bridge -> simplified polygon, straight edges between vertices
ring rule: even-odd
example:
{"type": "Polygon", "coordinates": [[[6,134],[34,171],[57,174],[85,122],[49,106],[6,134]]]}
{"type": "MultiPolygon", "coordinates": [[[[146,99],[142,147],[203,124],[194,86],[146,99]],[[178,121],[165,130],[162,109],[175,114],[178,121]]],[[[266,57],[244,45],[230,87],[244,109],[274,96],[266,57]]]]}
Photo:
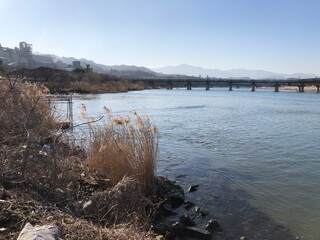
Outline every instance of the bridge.
{"type": "Polygon", "coordinates": [[[141,82],[146,83],[154,87],[158,84],[158,85],[162,86],[166,86],[167,89],[173,89],[174,86],[179,87],[185,87],[190,90],[194,87],[198,87],[203,86],[207,90],[213,87],[228,87],[231,92],[235,86],[237,88],[242,87],[250,87],[251,91],[255,91],[257,87],[273,87],[275,92],[278,92],[281,86],[294,86],[298,87],[298,92],[303,92],[306,86],[316,86],[316,92],[319,93],[320,83],[320,78],[293,79],[249,79],[244,78],[242,79],[216,78],[186,77],[179,77],[173,78],[165,77],[163,78],[132,78],[131,80],[134,82],[141,82]]]}

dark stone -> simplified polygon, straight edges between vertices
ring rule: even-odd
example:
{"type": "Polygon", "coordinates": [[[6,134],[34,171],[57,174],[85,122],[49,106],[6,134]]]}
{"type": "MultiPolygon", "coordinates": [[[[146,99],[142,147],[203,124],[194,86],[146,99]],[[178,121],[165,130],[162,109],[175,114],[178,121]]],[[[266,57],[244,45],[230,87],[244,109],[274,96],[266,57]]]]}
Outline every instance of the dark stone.
{"type": "Polygon", "coordinates": [[[165,203],[161,205],[159,209],[159,214],[162,216],[168,216],[175,215],[178,214],[170,209],[170,205],[169,205],[165,203]]]}
{"type": "Polygon", "coordinates": [[[185,201],[184,203],[184,207],[185,209],[189,209],[193,207],[194,207],[195,204],[189,201],[185,201]]]}
{"type": "Polygon", "coordinates": [[[179,222],[173,222],[171,226],[173,230],[175,235],[182,236],[184,235],[186,230],[186,226],[183,224],[179,222]]]}
{"type": "Polygon", "coordinates": [[[171,226],[168,225],[163,223],[159,223],[158,225],[152,227],[152,230],[156,233],[162,235],[167,239],[174,239],[175,233],[174,235],[174,231],[171,226]]]}
{"type": "Polygon", "coordinates": [[[185,199],[184,192],[182,188],[174,182],[162,177],[158,177],[157,182],[157,193],[158,197],[159,197],[166,200],[166,203],[168,203],[174,208],[176,208],[183,204],[185,199]]]}
{"type": "Polygon", "coordinates": [[[201,216],[203,217],[209,215],[209,212],[205,210],[201,209],[200,212],[201,216]]]}
{"type": "Polygon", "coordinates": [[[173,208],[176,208],[183,204],[185,199],[184,198],[184,193],[183,195],[180,193],[174,193],[170,195],[169,194],[168,199],[170,203],[173,208]]]}
{"type": "Polygon", "coordinates": [[[180,222],[186,226],[195,226],[195,222],[186,214],[184,215],[182,215],[179,220],[180,222]]]}
{"type": "Polygon", "coordinates": [[[218,221],[216,220],[210,219],[207,223],[206,227],[205,228],[205,229],[210,231],[214,231],[220,228],[220,225],[218,221]]]}
{"type": "Polygon", "coordinates": [[[188,188],[188,192],[194,192],[198,190],[197,187],[198,189],[199,185],[192,185],[188,188]]]}
{"type": "Polygon", "coordinates": [[[211,239],[212,235],[213,234],[208,231],[203,229],[202,229],[194,227],[187,227],[186,230],[186,234],[189,236],[194,237],[198,239],[211,239]]]}

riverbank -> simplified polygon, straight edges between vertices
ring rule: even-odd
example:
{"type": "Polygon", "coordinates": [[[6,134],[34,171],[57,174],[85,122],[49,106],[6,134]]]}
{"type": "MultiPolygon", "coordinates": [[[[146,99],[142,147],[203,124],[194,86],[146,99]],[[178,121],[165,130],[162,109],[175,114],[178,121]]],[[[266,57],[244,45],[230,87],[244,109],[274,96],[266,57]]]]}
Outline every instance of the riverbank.
{"type": "MultiPolygon", "coordinates": [[[[281,86],[283,87],[279,87],[279,91],[283,90],[286,91],[294,91],[299,92],[299,88],[296,86],[281,86]]],[[[305,92],[316,93],[317,91],[317,90],[316,86],[305,86],[304,89],[305,92]]],[[[267,89],[274,90],[274,87],[258,87],[261,89],[267,89]]]]}
{"type": "Polygon", "coordinates": [[[44,84],[49,90],[51,94],[67,94],[72,93],[93,94],[114,93],[118,93],[132,91],[139,91],[148,89],[152,89],[150,87],[142,83],[133,83],[128,80],[122,79],[116,81],[102,82],[98,82],[78,81],[66,83],[62,82],[61,83],[49,82],[44,84]]]}
{"type": "Polygon", "coordinates": [[[157,208],[162,199],[151,190],[157,191],[157,178],[154,174],[156,155],[151,152],[145,153],[149,149],[156,150],[154,143],[155,130],[151,133],[147,120],[136,115],[137,122],[125,125],[120,118],[111,120],[111,125],[115,131],[118,139],[116,145],[110,145],[109,135],[95,135],[102,145],[98,149],[87,152],[70,142],[58,125],[45,98],[48,89],[37,84],[26,83],[8,78],[2,81],[0,85],[0,99],[2,103],[0,107],[0,133],[0,239],[16,239],[22,229],[35,225],[51,224],[57,227],[65,239],[153,239],[157,237],[150,229],[151,223],[156,213],[157,208]],[[132,127],[136,141],[143,145],[133,145],[124,133],[132,127]],[[108,161],[99,162],[98,158],[101,154],[112,162],[121,163],[124,168],[116,166],[110,166],[108,161]],[[110,155],[112,149],[116,150],[120,143],[124,154],[110,155]],[[144,135],[135,134],[136,123],[141,127],[145,128],[144,135]],[[132,149],[138,158],[126,158],[132,149]],[[123,165],[127,160],[134,161],[134,165],[128,163],[127,167],[123,165]],[[148,158],[141,160],[142,154],[148,158]],[[149,142],[144,142],[145,136],[149,142]]]}
{"type": "Polygon", "coordinates": [[[88,71],[69,71],[58,69],[54,69],[43,67],[35,69],[20,69],[12,72],[11,75],[26,81],[42,84],[48,88],[51,94],[83,93],[97,94],[108,93],[114,93],[151,89],[150,85],[140,82],[132,82],[129,78],[125,77],[121,77],[109,74],[100,74],[96,72],[88,71]]]}

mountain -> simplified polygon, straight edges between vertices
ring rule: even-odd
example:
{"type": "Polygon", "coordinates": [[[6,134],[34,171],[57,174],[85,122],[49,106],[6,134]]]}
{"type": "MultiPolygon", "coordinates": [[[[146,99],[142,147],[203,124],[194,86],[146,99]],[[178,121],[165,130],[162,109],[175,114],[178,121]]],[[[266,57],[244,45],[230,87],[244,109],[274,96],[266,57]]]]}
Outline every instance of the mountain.
{"type": "Polygon", "coordinates": [[[60,57],[52,54],[50,55],[54,62],[62,62],[66,64],[67,65],[71,65],[75,61],[80,61],[82,67],[86,67],[86,64],[90,64],[90,67],[96,72],[101,73],[105,73],[122,76],[127,75],[125,76],[140,77],[155,77],[159,75],[155,72],[145,67],[141,67],[125,65],[113,65],[109,66],[107,65],[99,64],[91,60],[88,60],[84,58],[78,59],[71,57],[60,57]]]}
{"type": "Polygon", "coordinates": [[[233,69],[231,70],[209,69],[204,68],[190,65],[186,64],[175,66],[168,66],[160,68],[156,68],[152,69],[153,71],[164,74],[173,74],[193,76],[197,76],[201,75],[203,77],[210,76],[208,77],[225,78],[241,78],[262,79],[276,79],[299,78],[313,78],[318,76],[315,74],[298,73],[292,74],[284,74],[271,72],[260,70],[233,69]]]}

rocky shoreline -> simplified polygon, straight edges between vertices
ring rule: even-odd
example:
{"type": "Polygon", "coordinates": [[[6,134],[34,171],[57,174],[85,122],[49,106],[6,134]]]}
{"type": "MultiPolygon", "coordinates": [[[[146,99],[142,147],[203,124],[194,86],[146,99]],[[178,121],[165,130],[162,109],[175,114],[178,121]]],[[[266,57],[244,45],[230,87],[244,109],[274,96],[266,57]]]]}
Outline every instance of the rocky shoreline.
{"type": "MultiPolygon", "coordinates": [[[[83,197],[69,203],[67,208],[62,204],[49,202],[39,194],[21,189],[21,186],[5,183],[4,187],[0,188],[0,204],[1,208],[0,220],[1,224],[0,231],[0,237],[4,239],[11,239],[26,240],[35,239],[34,236],[43,236],[43,239],[76,239],[78,236],[71,236],[74,232],[74,225],[84,225],[86,229],[91,225],[93,234],[104,221],[100,221],[98,225],[96,219],[89,216],[89,214],[93,214],[94,209],[99,209],[98,205],[110,205],[123,202],[125,206],[119,206],[119,211],[124,211],[124,214],[117,212],[117,217],[124,220],[123,223],[126,222],[128,207],[131,203],[137,207],[135,201],[130,201],[126,193],[132,193],[137,186],[132,179],[126,179],[119,183],[110,195],[110,200],[103,193],[108,186],[108,182],[101,180],[93,182],[84,177],[82,180],[82,186],[79,192],[83,197]]],[[[152,231],[146,230],[140,232],[142,239],[211,239],[213,231],[222,231],[218,220],[210,219],[205,228],[197,227],[194,218],[207,216],[209,214],[205,210],[198,207],[193,203],[185,199],[184,190],[174,182],[164,177],[157,177],[158,181],[155,187],[156,191],[152,197],[159,203],[156,210],[151,227],[152,231]],[[183,208],[187,213],[180,216],[175,210],[179,208],[183,208]],[[173,221],[173,217],[178,220],[173,221]]]]}
{"type": "MultiPolygon", "coordinates": [[[[152,230],[168,239],[182,239],[186,238],[205,239],[211,239],[213,232],[222,230],[218,221],[214,219],[209,220],[204,228],[197,227],[194,218],[207,216],[209,213],[205,210],[197,206],[192,202],[185,199],[184,191],[181,186],[178,185],[174,182],[159,176],[160,182],[158,195],[164,200],[160,206],[157,213],[157,217],[152,226],[152,230]],[[178,208],[183,208],[187,213],[180,215],[174,211],[178,208]]],[[[193,185],[188,188],[188,192],[196,192],[198,185],[193,185]]]]}

